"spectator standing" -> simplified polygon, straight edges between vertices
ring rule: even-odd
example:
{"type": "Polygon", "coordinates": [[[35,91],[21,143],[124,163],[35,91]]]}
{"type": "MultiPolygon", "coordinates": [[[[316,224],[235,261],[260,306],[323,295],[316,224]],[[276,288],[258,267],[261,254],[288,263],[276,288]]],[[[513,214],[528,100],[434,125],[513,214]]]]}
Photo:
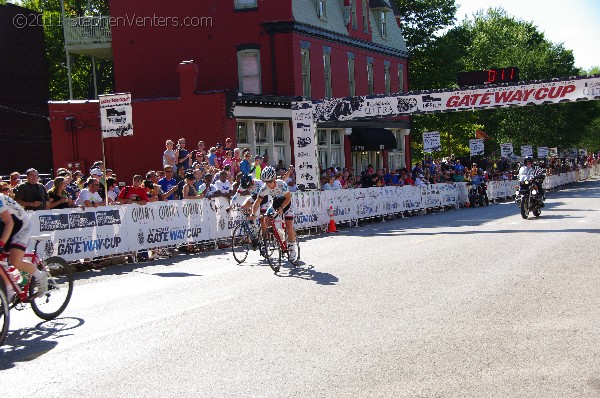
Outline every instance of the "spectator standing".
{"type": "Polygon", "coordinates": [[[98,179],[90,177],[86,183],[87,187],[82,189],[77,200],[75,204],[78,206],[89,207],[95,207],[102,206],[104,200],[100,197],[99,192],[100,183],[98,179]]]}
{"type": "Polygon", "coordinates": [[[104,174],[99,168],[95,168],[90,171],[90,173],[91,177],[97,179],[99,183],[99,188],[98,193],[103,200],[105,199],[105,192],[106,192],[104,184],[102,183],[102,179],[104,174]]]}
{"type": "Polygon", "coordinates": [[[185,171],[189,168],[190,164],[190,162],[191,154],[185,149],[186,141],[183,137],[178,140],[177,149],[177,167],[183,167],[185,171]]]}
{"type": "Polygon", "coordinates": [[[185,184],[182,191],[182,199],[199,199],[197,190],[196,189],[194,185],[195,179],[194,174],[192,173],[188,173],[185,177],[185,184]]]}
{"type": "Polygon", "coordinates": [[[255,179],[260,179],[260,177],[262,169],[261,165],[262,161],[262,157],[260,155],[256,155],[255,158],[254,162],[251,168],[252,177],[255,179]]]}
{"type": "Polygon", "coordinates": [[[236,148],[233,150],[232,165],[232,171],[233,175],[238,175],[236,174],[240,172],[240,164],[242,160],[241,157],[241,152],[240,148],[236,148]]]}
{"type": "Polygon", "coordinates": [[[228,171],[221,171],[219,175],[219,179],[213,184],[215,188],[215,192],[214,197],[225,197],[229,200],[231,196],[232,186],[228,178],[228,171]]]}
{"type": "Polygon", "coordinates": [[[174,173],[173,166],[166,166],[164,169],[165,177],[159,180],[158,183],[165,194],[167,200],[171,200],[175,199],[174,194],[177,187],[177,181],[174,177],[174,173]]]}
{"type": "Polygon", "coordinates": [[[21,180],[20,174],[18,172],[14,172],[10,174],[9,188],[12,190],[13,190],[20,184],[21,180]]]}
{"type": "Polygon", "coordinates": [[[173,148],[174,144],[172,140],[169,139],[165,141],[166,149],[163,153],[163,167],[169,166],[173,166],[176,164],[177,160],[177,155],[173,148]]]}
{"type": "Polygon", "coordinates": [[[269,166],[269,157],[267,153],[265,152],[262,158],[261,166],[261,170],[269,166]]]}
{"type": "Polygon", "coordinates": [[[118,187],[118,180],[112,177],[108,177],[106,181],[107,196],[108,200],[108,205],[117,204],[121,204],[119,203],[114,203],[117,201],[118,193],[115,188],[118,187]]]}
{"type": "Polygon", "coordinates": [[[225,151],[231,150],[232,152],[234,149],[235,148],[231,145],[233,145],[232,140],[231,138],[226,138],[225,143],[225,147],[222,149],[225,151]]]}
{"type": "Polygon", "coordinates": [[[16,187],[14,191],[15,195],[15,200],[26,210],[43,210],[48,208],[49,203],[49,199],[46,188],[39,181],[39,172],[35,169],[32,168],[27,170],[27,180],[16,187]]]}
{"type": "Polygon", "coordinates": [[[332,189],[335,190],[341,189],[343,188],[342,181],[343,173],[340,171],[339,171],[335,173],[334,178],[332,185],[332,189]]]}
{"type": "Polygon", "coordinates": [[[216,167],[220,169],[222,168],[223,162],[225,158],[225,152],[221,143],[217,143],[215,155],[216,155],[215,166],[216,167]]]}
{"type": "Polygon", "coordinates": [[[251,172],[251,165],[250,160],[251,162],[251,152],[247,151],[243,153],[243,159],[240,163],[240,172],[241,172],[245,175],[249,175],[251,172]]]}
{"type": "Polygon", "coordinates": [[[204,176],[204,182],[200,187],[198,191],[199,192],[198,194],[200,198],[202,198],[211,199],[214,195],[216,191],[215,187],[212,183],[213,176],[209,173],[204,176]]]}
{"type": "Polygon", "coordinates": [[[216,155],[216,147],[211,147],[209,150],[209,154],[207,158],[208,158],[208,163],[210,167],[215,167],[217,158],[216,155]]]}
{"type": "Polygon", "coordinates": [[[202,140],[198,142],[198,148],[192,152],[191,157],[191,162],[194,164],[198,164],[202,165],[203,163],[207,163],[208,165],[208,156],[205,149],[205,144],[202,140]]]}
{"type": "Polygon", "coordinates": [[[148,198],[145,187],[143,185],[144,178],[140,175],[135,175],[133,178],[133,182],[131,186],[127,186],[120,191],[118,198],[120,203],[125,204],[131,204],[135,203],[140,205],[144,205],[148,202],[148,198]]]}
{"type": "Polygon", "coordinates": [[[49,209],[62,209],[72,207],[74,206],[74,203],[66,189],[67,187],[67,183],[64,177],[56,177],[53,182],[53,185],[48,192],[49,200],[49,209]]]}

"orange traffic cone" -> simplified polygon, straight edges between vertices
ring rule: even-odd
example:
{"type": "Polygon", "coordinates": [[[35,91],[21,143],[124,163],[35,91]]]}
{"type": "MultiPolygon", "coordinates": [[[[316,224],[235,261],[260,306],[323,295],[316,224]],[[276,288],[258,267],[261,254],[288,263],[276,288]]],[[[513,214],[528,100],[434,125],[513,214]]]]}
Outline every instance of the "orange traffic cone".
{"type": "Polygon", "coordinates": [[[329,211],[330,219],[329,226],[327,232],[327,233],[338,232],[336,228],[332,206],[331,205],[329,211]]]}

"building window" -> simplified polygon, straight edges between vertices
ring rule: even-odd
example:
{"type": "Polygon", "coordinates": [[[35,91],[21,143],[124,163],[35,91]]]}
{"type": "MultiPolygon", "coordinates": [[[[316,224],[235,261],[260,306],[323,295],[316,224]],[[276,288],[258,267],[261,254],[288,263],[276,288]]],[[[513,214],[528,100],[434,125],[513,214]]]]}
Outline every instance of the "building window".
{"type": "Polygon", "coordinates": [[[404,130],[398,129],[400,130],[392,130],[392,132],[395,136],[397,141],[397,148],[393,150],[388,150],[388,169],[399,169],[405,167],[404,148],[404,139],[405,135],[404,130]]]}
{"type": "Polygon", "coordinates": [[[255,124],[255,142],[258,143],[265,143],[267,142],[267,138],[266,123],[262,122],[258,122],[256,123],[255,124]]]}
{"type": "Polygon", "coordinates": [[[321,19],[326,19],[327,17],[327,6],[326,4],[327,0],[316,0],[317,14],[317,16],[321,19]]]}
{"type": "Polygon", "coordinates": [[[374,82],[373,65],[373,61],[372,59],[368,59],[367,64],[367,72],[368,90],[368,94],[373,96],[374,92],[374,82]]]}
{"type": "Polygon", "coordinates": [[[331,49],[328,47],[324,47],[323,59],[324,69],[324,80],[325,98],[331,98],[332,96],[331,68],[331,53],[330,55],[331,49]]]}
{"type": "Polygon", "coordinates": [[[259,50],[243,50],[238,52],[238,64],[239,86],[239,91],[243,93],[261,94],[260,56],[259,50]]]}
{"type": "Polygon", "coordinates": [[[401,64],[399,64],[398,67],[398,75],[399,89],[399,93],[403,93],[405,91],[404,88],[404,66],[401,64]]]}
{"type": "Polygon", "coordinates": [[[303,96],[309,98],[311,97],[311,93],[310,70],[310,50],[304,47],[301,51],[302,72],[303,88],[303,96]]]}
{"type": "Polygon", "coordinates": [[[234,0],[234,5],[235,9],[255,8],[257,7],[257,0],[234,0]]]}
{"type": "Polygon", "coordinates": [[[391,92],[391,84],[390,65],[387,61],[384,65],[384,75],[385,89],[385,93],[388,94],[391,92]]]}
{"type": "Polygon", "coordinates": [[[356,95],[355,90],[355,71],[354,58],[348,58],[348,68],[349,88],[349,96],[354,96],[356,95]]]}
{"type": "Polygon", "coordinates": [[[274,135],[274,142],[285,142],[284,129],[284,123],[282,122],[275,122],[273,123],[274,135]]]}
{"type": "Polygon", "coordinates": [[[387,11],[385,10],[381,10],[380,12],[379,10],[380,33],[383,38],[387,38],[387,11]]]}
{"type": "Polygon", "coordinates": [[[236,125],[236,142],[239,144],[245,144],[249,143],[248,138],[247,122],[237,122],[236,125]]]}
{"type": "Polygon", "coordinates": [[[334,167],[344,167],[344,163],[342,139],[343,136],[341,130],[333,129],[318,129],[318,156],[320,164],[323,168],[334,167]]]}
{"type": "Polygon", "coordinates": [[[237,123],[238,138],[237,145],[240,149],[249,149],[252,154],[269,155],[269,165],[276,165],[279,160],[283,160],[286,166],[291,158],[291,150],[289,136],[290,136],[289,125],[287,122],[263,120],[259,121],[249,120],[238,120],[237,123]]]}
{"type": "Polygon", "coordinates": [[[350,1],[350,5],[351,19],[352,27],[355,31],[357,28],[357,13],[356,0],[352,0],[350,1]]]}
{"type": "Polygon", "coordinates": [[[367,2],[367,0],[362,0],[362,17],[363,31],[368,34],[369,28],[369,10],[367,2]]]}

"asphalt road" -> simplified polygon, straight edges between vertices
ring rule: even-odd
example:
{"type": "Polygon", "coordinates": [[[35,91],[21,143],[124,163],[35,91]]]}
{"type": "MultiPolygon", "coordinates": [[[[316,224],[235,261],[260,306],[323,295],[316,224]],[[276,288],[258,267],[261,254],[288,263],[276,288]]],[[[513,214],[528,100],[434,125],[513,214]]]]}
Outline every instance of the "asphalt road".
{"type": "Polygon", "coordinates": [[[338,233],[305,238],[302,242],[302,264],[296,271],[286,267],[277,277],[254,257],[249,264],[238,266],[228,251],[219,250],[194,256],[181,256],[142,265],[123,265],[79,274],[72,302],[61,319],[43,323],[30,311],[13,311],[7,344],[0,349],[0,396],[6,398],[27,395],[50,397],[499,397],[600,397],[600,266],[599,261],[600,181],[594,180],[548,194],[547,205],[539,219],[522,220],[515,204],[500,204],[482,208],[463,209],[347,228],[338,233]]]}

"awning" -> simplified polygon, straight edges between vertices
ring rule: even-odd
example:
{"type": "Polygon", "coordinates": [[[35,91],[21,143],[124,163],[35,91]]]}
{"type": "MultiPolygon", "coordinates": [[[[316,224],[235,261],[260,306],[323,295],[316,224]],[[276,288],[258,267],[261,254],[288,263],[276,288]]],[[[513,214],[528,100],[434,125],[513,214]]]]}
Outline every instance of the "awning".
{"type": "Polygon", "coordinates": [[[381,128],[353,128],[351,136],[351,151],[369,151],[392,150],[397,148],[397,142],[393,133],[387,129],[381,128]]]}

